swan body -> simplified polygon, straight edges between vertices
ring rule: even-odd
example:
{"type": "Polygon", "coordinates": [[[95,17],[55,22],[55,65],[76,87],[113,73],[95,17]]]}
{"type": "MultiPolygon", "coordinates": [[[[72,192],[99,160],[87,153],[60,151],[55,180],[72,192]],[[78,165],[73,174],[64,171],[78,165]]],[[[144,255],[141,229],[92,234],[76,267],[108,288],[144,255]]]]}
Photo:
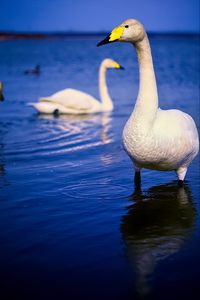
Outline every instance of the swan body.
{"type": "Polygon", "coordinates": [[[4,100],[3,91],[3,85],[1,81],[0,82],[0,101],[3,101],[4,100]]]}
{"type": "Polygon", "coordinates": [[[188,167],[199,151],[199,140],[196,126],[191,116],[179,110],[174,109],[166,110],[159,109],[158,100],[157,87],[154,70],[150,46],[147,35],[142,24],[133,19],[128,19],[112,30],[111,34],[98,44],[98,46],[112,42],[118,41],[131,42],[136,49],[139,64],[140,82],[139,91],[134,109],[125,126],[123,132],[123,143],[125,150],[133,162],[135,170],[135,184],[140,178],[140,170],[144,168],[156,170],[168,171],[175,170],[180,182],[184,180],[188,167]]]}
{"type": "Polygon", "coordinates": [[[189,115],[177,110],[163,110],[159,109],[157,113],[156,119],[150,131],[144,127],[142,131],[139,127],[143,125],[139,123],[136,127],[132,119],[128,120],[123,131],[123,141],[124,147],[128,154],[132,159],[137,169],[145,168],[164,171],[177,170],[179,169],[179,172],[184,171],[183,168],[187,167],[196,155],[198,150],[198,139],[195,125],[193,120],[189,115]],[[169,117],[170,119],[170,125],[169,122],[169,117]],[[194,146],[194,141],[196,142],[194,146]]]}
{"type": "Polygon", "coordinates": [[[61,113],[70,114],[77,114],[84,113],[88,111],[92,112],[96,112],[101,110],[101,103],[93,97],[86,93],[73,89],[64,89],[50,96],[46,97],[40,98],[38,103],[33,104],[35,108],[39,111],[43,113],[48,113],[52,114],[56,110],[57,110],[61,113]]]}
{"type": "Polygon", "coordinates": [[[84,92],[74,89],[70,89],[70,88],[59,91],[52,95],[47,97],[40,98],[38,103],[31,103],[31,105],[37,109],[40,113],[44,113],[51,114],[56,112],[63,114],[83,114],[100,112],[107,111],[112,111],[113,107],[112,99],[111,99],[107,89],[106,80],[105,78],[106,74],[106,70],[110,68],[123,69],[118,63],[113,60],[109,59],[104,59],[100,65],[99,74],[99,86],[100,96],[101,102],[96,99],[92,96],[84,92]]]}

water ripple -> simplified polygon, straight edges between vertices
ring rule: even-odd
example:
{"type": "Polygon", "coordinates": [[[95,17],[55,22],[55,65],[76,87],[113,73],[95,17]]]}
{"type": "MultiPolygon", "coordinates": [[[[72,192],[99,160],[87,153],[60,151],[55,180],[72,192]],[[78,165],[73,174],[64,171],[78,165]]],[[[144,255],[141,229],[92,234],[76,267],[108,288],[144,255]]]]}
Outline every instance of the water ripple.
{"type": "Polygon", "coordinates": [[[70,196],[71,198],[80,199],[86,199],[105,200],[120,199],[126,197],[129,192],[128,187],[120,184],[115,184],[111,182],[96,182],[98,181],[92,182],[85,181],[75,185],[71,185],[63,188],[59,191],[62,194],[66,196],[70,196]],[[97,192],[98,189],[98,194],[97,192]],[[108,192],[109,189],[109,194],[108,192]]]}
{"type": "Polygon", "coordinates": [[[21,124],[22,128],[14,122],[13,124],[13,128],[16,132],[15,136],[15,140],[9,140],[7,147],[6,155],[11,156],[27,158],[33,155],[36,156],[45,156],[65,153],[83,150],[100,146],[100,145],[107,144],[112,142],[112,135],[110,131],[109,132],[111,117],[108,113],[103,115],[85,116],[60,116],[58,119],[51,116],[39,116],[39,120],[32,120],[27,127],[27,123],[21,124]]]}

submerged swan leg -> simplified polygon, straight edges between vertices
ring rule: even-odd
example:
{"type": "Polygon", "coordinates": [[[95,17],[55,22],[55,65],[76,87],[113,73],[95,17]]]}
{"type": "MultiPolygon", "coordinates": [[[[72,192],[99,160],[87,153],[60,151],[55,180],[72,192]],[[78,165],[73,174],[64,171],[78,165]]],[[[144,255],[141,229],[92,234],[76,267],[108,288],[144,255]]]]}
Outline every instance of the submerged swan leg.
{"type": "Polygon", "coordinates": [[[136,169],[135,172],[134,179],[135,191],[140,191],[141,189],[141,174],[140,169],[136,169]]]}
{"type": "Polygon", "coordinates": [[[177,169],[176,172],[176,173],[178,177],[178,183],[181,187],[183,184],[183,183],[187,170],[187,168],[185,167],[181,167],[177,169]]]}

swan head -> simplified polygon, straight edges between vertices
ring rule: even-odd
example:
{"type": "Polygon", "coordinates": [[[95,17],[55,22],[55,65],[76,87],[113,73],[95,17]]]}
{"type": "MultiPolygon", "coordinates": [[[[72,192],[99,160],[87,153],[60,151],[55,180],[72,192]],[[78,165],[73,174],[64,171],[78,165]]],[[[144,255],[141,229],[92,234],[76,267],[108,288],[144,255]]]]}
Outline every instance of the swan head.
{"type": "Polygon", "coordinates": [[[138,21],[134,19],[128,19],[124,21],[119,25],[120,26],[115,27],[107,37],[103,40],[98,43],[97,46],[99,46],[110,43],[118,41],[135,43],[143,40],[145,36],[145,30],[143,25],[138,21]]]}
{"type": "Polygon", "coordinates": [[[3,89],[3,85],[1,81],[0,82],[0,101],[3,101],[4,100],[3,91],[2,93],[3,89]]]}
{"type": "Polygon", "coordinates": [[[107,58],[103,60],[101,65],[107,69],[114,69],[112,68],[117,69],[124,69],[119,63],[109,58],[107,58]]]}

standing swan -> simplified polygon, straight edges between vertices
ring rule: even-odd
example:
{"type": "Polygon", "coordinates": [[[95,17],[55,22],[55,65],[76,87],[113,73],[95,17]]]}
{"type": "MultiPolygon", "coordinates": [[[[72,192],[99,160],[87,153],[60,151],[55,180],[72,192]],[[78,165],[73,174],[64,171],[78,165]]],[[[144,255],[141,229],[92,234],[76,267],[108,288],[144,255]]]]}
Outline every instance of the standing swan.
{"type": "Polygon", "coordinates": [[[106,82],[106,70],[110,68],[123,69],[118,63],[111,59],[104,59],[100,65],[99,74],[99,89],[101,102],[100,102],[90,95],[84,92],[78,90],[72,89],[65,89],[58,92],[50,96],[46,97],[40,98],[40,102],[36,103],[29,104],[34,107],[41,113],[45,113],[50,114],[54,113],[73,114],[84,114],[100,112],[113,111],[113,104],[108,92],[106,82]]]}
{"type": "Polygon", "coordinates": [[[1,81],[0,82],[0,101],[3,101],[4,100],[3,91],[3,85],[1,81]]]}
{"type": "Polygon", "coordinates": [[[188,167],[198,152],[199,148],[199,142],[197,129],[192,117],[181,111],[173,109],[169,110],[161,110],[158,106],[158,101],[157,86],[155,77],[151,51],[147,35],[142,24],[133,19],[128,19],[112,31],[103,41],[99,42],[97,46],[117,41],[128,42],[132,43],[136,50],[138,56],[140,80],[139,91],[134,109],[123,130],[123,146],[133,162],[135,170],[135,185],[140,184],[140,170],[143,168],[166,171],[174,170],[177,174],[180,184],[184,180],[188,167]]]}

